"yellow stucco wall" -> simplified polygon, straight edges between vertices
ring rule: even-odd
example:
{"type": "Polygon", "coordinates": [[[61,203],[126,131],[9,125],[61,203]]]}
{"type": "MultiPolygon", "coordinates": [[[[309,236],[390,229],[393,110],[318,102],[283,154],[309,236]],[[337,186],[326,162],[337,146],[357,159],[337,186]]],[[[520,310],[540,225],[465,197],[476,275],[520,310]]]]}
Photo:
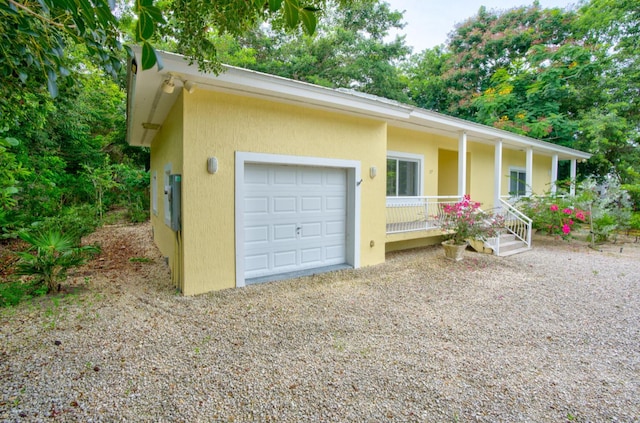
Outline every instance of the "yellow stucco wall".
{"type": "Polygon", "coordinates": [[[467,192],[470,196],[472,200],[480,202],[482,208],[487,210],[494,207],[494,193],[495,189],[494,178],[495,170],[494,166],[495,160],[495,150],[494,146],[475,142],[468,142],[467,148],[468,150],[467,165],[468,163],[467,174],[468,179],[467,188],[467,192]]]}
{"type": "Polygon", "coordinates": [[[443,196],[454,196],[458,194],[458,152],[444,149],[440,149],[439,154],[438,195],[443,196]]]}
{"type": "MultiPolygon", "coordinates": [[[[535,154],[533,156],[533,172],[532,176],[533,180],[532,189],[533,194],[543,194],[550,189],[551,177],[551,167],[552,161],[551,157],[535,154]]],[[[526,153],[523,151],[507,149],[503,149],[503,157],[501,195],[505,196],[509,195],[510,183],[510,171],[514,168],[526,170],[526,153]]]]}
{"type": "Polygon", "coordinates": [[[177,245],[175,233],[165,223],[164,194],[164,176],[166,164],[171,164],[171,173],[179,174],[183,172],[182,148],[184,126],[182,97],[180,97],[176,102],[172,110],[151,144],[151,174],[156,173],[157,178],[156,182],[158,213],[151,212],[151,220],[155,242],[163,255],[168,258],[170,267],[174,268],[179,257],[176,253],[177,245]]]}
{"type": "Polygon", "coordinates": [[[552,161],[551,157],[546,156],[534,155],[533,160],[533,193],[540,195],[548,192],[551,188],[551,169],[552,161]]]}
{"type": "Polygon", "coordinates": [[[221,289],[235,287],[235,152],[254,152],[298,156],[306,156],[360,161],[362,175],[355,177],[364,181],[361,185],[361,223],[360,264],[364,266],[384,262],[385,249],[385,180],[383,171],[374,179],[369,178],[369,167],[376,166],[379,170],[386,169],[386,123],[265,101],[252,98],[200,90],[184,96],[184,127],[183,208],[189,211],[183,218],[183,229],[185,294],[190,295],[221,289]],[[206,172],[206,158],[212,156],[218,157],[219,169],[215,176],[206,172]]]}
{"type": "Polygon", "coordinates": [[[389,127],[388,134],[387,150],[392,151],[424,155],[424,177],[423,184],[425,196],[452,195],[457,195],[457,157],[458,139],[438,134],[423,133],[400,128],[389,127]]]}

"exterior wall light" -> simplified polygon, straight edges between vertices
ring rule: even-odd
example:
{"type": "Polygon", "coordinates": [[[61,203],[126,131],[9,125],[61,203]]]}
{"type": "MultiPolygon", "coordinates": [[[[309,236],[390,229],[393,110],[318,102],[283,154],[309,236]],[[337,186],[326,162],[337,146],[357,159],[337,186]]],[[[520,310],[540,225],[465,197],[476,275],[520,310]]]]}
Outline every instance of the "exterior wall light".
{"type": "Polygon", "coordinates": [[[171,75],[168,79],[164,80],[162,84],[162,88],[163,92],[169,94],[173,93],[175,86],[174,77],[171,75]]]}
{"type": "Polygon", "coordinates": [[[213,174],[217,173],[218,169],[218,161],[216,157],[209,157],[207,160],[207,170],[209,174],[213,174]]]}

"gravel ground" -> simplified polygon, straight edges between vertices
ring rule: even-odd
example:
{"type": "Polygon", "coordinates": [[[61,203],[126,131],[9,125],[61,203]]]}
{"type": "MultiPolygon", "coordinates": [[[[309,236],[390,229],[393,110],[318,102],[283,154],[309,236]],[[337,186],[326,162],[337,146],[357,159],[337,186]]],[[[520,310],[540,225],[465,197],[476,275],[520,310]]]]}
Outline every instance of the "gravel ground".
{"type": "Polygon", "coordinates": [[[631,239],[591,250],[584,243],[538,238],[529,253],[503,259],[466,251],[464,262],[446,262],[439,247],[389,254],[386,264],[192,297],[177,296],[159,253],[151,246],[149,225],[104,228],[91,237],[103,244],[103,255],[70,278],[65,295],[43,298],[0,312],[0,421],[42,421],[363,422],[397,421],[402,422],[569,422],[640,421],[640,245],[631,239]]]}

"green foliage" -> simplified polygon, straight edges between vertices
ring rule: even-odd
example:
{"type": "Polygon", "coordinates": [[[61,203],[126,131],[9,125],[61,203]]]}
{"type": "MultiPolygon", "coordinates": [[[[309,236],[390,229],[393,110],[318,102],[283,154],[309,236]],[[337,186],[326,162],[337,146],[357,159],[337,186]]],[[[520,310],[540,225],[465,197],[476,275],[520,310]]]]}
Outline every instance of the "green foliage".
{"type": "Polygon", "coordinates": [[[17,184],[17,179],[28,175],[28,171],[22,167],[21,163],[18,162],[14,153],[9,150],[9,148],[18,146],[20,142],[16,139],[11,137],[0,138],[0,228],[4,227],[5,223],[3,219],[8,209],[15,205],[15,196],[19,191],[17,184]]]}
{"type": "Polygon", "coordinates": [[[84,264],[93,254],[97,254],[100,249],[96,246],[79,246],[73,237],[54,231],[33,233],[25,232],[19,233],[20,238],[30,244],[30,250],[16,253],[20,259],[17,268],[17,274],[30,276],[34,283],[46,286],[47,292],[51,292],[57,288],[59,283],[66,279],[67,271],[71,268],[84,264]]]}
{"type": "Polygon", "coordinates": [[[628,229],[631,217],[631,205],[630,198],[627,192],[623,190],[617,180],[610,178],[605,185],[598,185],[594,179],[587,179],[580,184],[580,193],[579,200],[590,207],[592,219],[592,226],[591,230],[594,242],[603,242],[609,240],[611,236],[615,236],[619,232],[628,229]]]}
{"type": "Polygon", "coordinates": [[[16,305],[21,302],[34,297],[45,295],[47,292],[47,287],[43,284],[30,281],[25,282],[21,281],[7,281],[0,283],[0,307],[7,307],[16,305]]]}
{"type": "Polygon", "coordinates": [[[594,175],[603,183],[610,175],[625,184],[639,184],[640,160],[639,138],[640,116],[637,102],[640,80],[640,12],[635,1],[592,0],[581,3],[579,9],[542,9],[539,3],[503,11],[480,8],[477,14],[461,24],[452,32],[446,46],[427,50],[411,60],[405,71],[409,79],[409,95],[420,106],[510,131],[593,153],[593,158],[579,168],[580,175],[594,175]]]}
{"type": "Polygon", "coordinates": [[[579,227],[589,221],[589,212],[581,208],[581,203],[576,198],[565,196],[547,195],[540,197],[524,197],[519,200],[518,206],[524,214],[532,218],[532,226],[541,232],[550,235],[557,235],[569,240],[578,225],[579,227]]]}
{"type": "Polygon", "coordinates": [[[235,45],[220,37],[219,52],[225,48],[228,52],[222,54],[230,64],[242,66],[263,72],[334,88],[350,88],[366,93],[405,102],[411,101],[406,93],[406,81],[401,77],[397,64],[405,60],[410,51],[400,36],[388,41],[389,31],[403,28],[401,13],[391,10],[388,4],[374,1],[368,3],[357,3],[348,8],[331,8],[325,11],[324,19],[315,36],[298,37],[287,34],[274,34],[261,26],[238,40],[235,45]]]}
{"type": "Polygon", "coordinates": [[[635,231],[640,231],[640,213],[636,212],[631,215],[629,222],[629,229],[635,231]]]}
{"type": "Polygon", "coordinates": [[[107,0],[95,0],[91,2],[79,0],[45,0],[41,1],[21,0],[12,0],[0,3],[0,42],[1,48],[0,74],[9,91],[19,89],[21,84],[33,79],[46,86],[51,96],[56,97],[59,92],[59,79],[68,77],[73,72],[65,55],[65,50],[69,43],[83,43],[90,55],[108,72],[116,72],[121,66],[120,58],[115,53],[121,49],[117,20],[111,11],[107,0]]]}
{"type": "Polygon", "coordinates": [[[80,240],[80,238],[93,232],[101,223],[98,217],[98,211],[95,205],[90,203],[81,203],[62,208],[59,213],[51,216],[43,217],[29,224],[24,228],[41,232],[48,232],[57,231],[66,234],[76,240],[80,240]]]}
{"type": "MultiPolygon", "coordinates": [[[[6,93],[18,90],[24,83],[33,83],[37,86],[46,86],[51,97],[58,97],[60,85],[74,82],[69,76],[82,72],[71,64],[66,53],[69,46],[82,45],[96,64],[115,77],[121,68],[123,51],[130,49],[120,43],[129,28],[132,42],[142,45],[141,65],[144,70],[163,65],[153,45],[160,40],[172,39],[191,60],[198,62],[202,70],[219,71],[220,66],[214,45],[211,41],[211,28],[236,36],[255,26],[266,16],[271,16],[289,30],[300,28],[308,34],[314,33],[317,23],[317,14],[330,0],[311,0],[305,5],[298,0],[250,1],[234,0],[230,1],[180,0],[153,3],[153,0],[140,0],[124,5],[125,12],[117,15],[122,15],[122,26],[111,8],[116,6],[114,0],[95,0],[91,2],[80,0],[10,0],[0,4],[0,76],[6,82],[6,93]]],[[[342,5],[357,1],[342,0],[342,5]]]]}

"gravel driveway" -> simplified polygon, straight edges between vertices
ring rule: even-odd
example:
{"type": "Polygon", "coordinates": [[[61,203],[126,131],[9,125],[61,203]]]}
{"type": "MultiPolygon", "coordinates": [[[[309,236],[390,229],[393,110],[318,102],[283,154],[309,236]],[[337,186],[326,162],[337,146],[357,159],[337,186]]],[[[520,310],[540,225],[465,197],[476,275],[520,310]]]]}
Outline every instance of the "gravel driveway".
{"type": "Polygon", "coordinates": [[[149,225],[105,228],[91,237],[104,245],[101,258],[72,276],[66,296],[44,298],[0,312],[0,421],[15,421],[360,422],[495,422],[640,421],[640,245],[631,241],[601,247],[603,251],[590,250],[585,244],[538,238],[531,252],[507,258],[467,252],[464,262],[446,262],[437,247],[390,254],[383,265],[191,297],[177,296],[159,253],[151,246],[149,225]]]}

